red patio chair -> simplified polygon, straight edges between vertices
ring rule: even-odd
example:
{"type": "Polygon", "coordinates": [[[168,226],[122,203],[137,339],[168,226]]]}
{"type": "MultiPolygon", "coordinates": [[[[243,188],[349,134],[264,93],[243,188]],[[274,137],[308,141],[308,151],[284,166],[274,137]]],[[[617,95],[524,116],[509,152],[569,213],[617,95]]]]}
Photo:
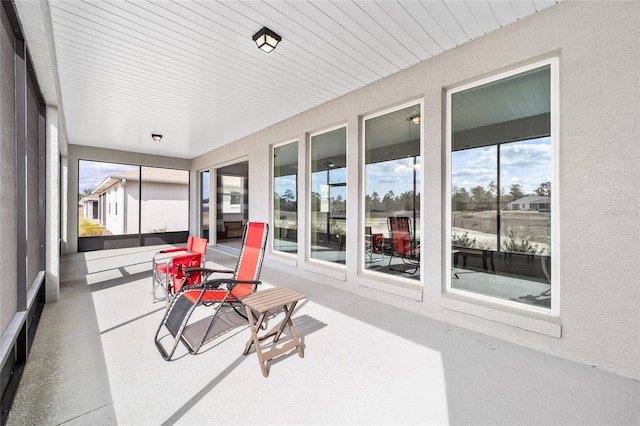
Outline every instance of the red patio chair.
{"type": "Polygon", "coordinates": [[[411,221],[408,217],[388,217],[388,226],[391,243],[391,255],[388,267],[392,270],[408,273],[414,275],[420,267],[420,249],[413,236],[411,221]],[[392,266],[392,261],[394,257],[402,259],[402,268],[392,266]]]}
{"type": "Polygon", "coordinates": [[[245,227],[242,239],[242,248],[234,270],[230,271],[202,268],[186,269],[185,274],[185,280],[191,280],[192,274],[198,274],[198,283],[193,283],[189,281],[189,285],[182,285],[175,297],[171,300],[155,335],[155,344],[165,360],[170,360],[174,353],[179,342],[183,342],[191,354],[195,354],[199,351],[214,323],[222,305],[232,306],[235,312],[242,317],[247,318],[236,308],[241,305],[242,298],[254,292],[260,283],[259,278],[267,240],[268,230],[268,224],[259,222],[249,222],[245,227]],[[184,332],[189,328],[191,316],[198,307],[210,307],[214,310],[204,330],[200,329],[195,337],[196,343],[192,343],[184,336],[184,332]],[[167,351],[161,341],[169,335],[159,336],[163,328],[167,329],[173,338],[170,349],[167,351]],[[219,273],[231,274],[229,278],[216,278],[219,273]]]}
{"type": "MultiPolygon", "coordinates": [[[[174,247],[158,251],[154,256],[152,260],[152,298],[154,303],[158,301],[164,300],[168,301],[176,292],[174,284],[175,276],[178,271],[174,270],[175,257],[191,254],[200,255],[199,264],[195,264],[189,267],[204,267],[208,239],[189,236],[185,247],[174,247]]],[[[181,262],[187,261],[182,258],[181,262]]]]}

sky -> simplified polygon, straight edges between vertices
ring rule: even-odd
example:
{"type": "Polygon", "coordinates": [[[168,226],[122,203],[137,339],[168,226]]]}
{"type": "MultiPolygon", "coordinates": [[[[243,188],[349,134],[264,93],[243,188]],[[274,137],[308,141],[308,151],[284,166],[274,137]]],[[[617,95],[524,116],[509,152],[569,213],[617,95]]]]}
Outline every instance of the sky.
{"type": "MultiPolygon", "coordinates": [[[[366,186],[365,193],[371,195],[376,191],[381,199],[391,190],[397,196],[409,191],[413,191],[413,180],[414,174],[413,161],[412,157],[385,162],[368,164],[366,167],[366,174],[365,178],[366,186]]],[[[415,173],[417,193],[420,193],[420,159],[418,156],[416,167],[416,173],[415,173]]]]}
{"type": "Polygon", "coordinates": [[[79,163],[78,175],[79,191],[81,193],[86,189],[95,189],[108,175],[125,171],[138,170],[138,166],[126,165],[111,163],[92,161],[80,160],[79,163]]]}
{"type": "MultiPolygon", "coordinates": [[[[514,182],[520,184],[525,194],[530,194],[543,182],[551,181],[551,143],[549,137],[532,140],[510,143],[501,145],[501,183],[507,193],[514,182]]],[[[480,185],[486,188],[491,181],[497,181],[497,164],[496,145],[455,152],[452,156],[452,186],[468,189],[480,185]]],[[[386,193],[391,190],[397,195],[413,190],[413,158],[406,158],[397,160],[366,165],[366,193],[371,195],[375,190],[382,199],[386,193]]],[[[107,175],[128,170],[136,170],[137,166],[79,160],[79,190],[94,189],[107,175]]],[[[296,184],[295,176],[284,176],[277,179],[276,193],[282,194],[287,189],[294,189],[296,184]]],[[[331,182],[344,181],[344,169],[332,170],[331,182]]],[[[315,179],[311,190],[320,193],[320,183],[324,183],[325,179],[315,179]]],[[[416,173],[416,185],[420,188],[420,173],[416,173]]],[[[420,171],[419,157],[416,171],[420,171]]]]}
{"type": "MultiPolygon", "coordinates": [[[[500,148],[501,185],[508,194],[511,184],[520,184],[523,193],[530,194],[543,182],[551,182],[551,142],[549,137],[532,140],[502,144],[500,148]]],[[[468,191],[472,188],[479,185],[487,188],[491,181],[497,182],[497,146],[490,146],[454,152],[452,156],[452,187],[464,188],[468,191]]]]}

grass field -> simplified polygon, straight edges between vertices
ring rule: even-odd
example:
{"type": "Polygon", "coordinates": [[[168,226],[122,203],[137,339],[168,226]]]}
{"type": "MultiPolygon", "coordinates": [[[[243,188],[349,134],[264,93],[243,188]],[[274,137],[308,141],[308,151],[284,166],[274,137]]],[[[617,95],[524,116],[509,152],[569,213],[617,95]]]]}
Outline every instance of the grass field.
{"type": "MultiPolygon", "coordinates": [[[[508,241],[508,235],[512,232],[517,241],[525,240],[532,244],[537,246],[539,254],[543,249],[548,255],[550,244],[550,214],[533,211],[501,211],[501,242],[508,241]]],[[[496,210],[491,211],[469,212],[453,212],[452,221],[452,234],[460,236],[467,232],[470,239],[476,239],[478,244],[493,250],[497,249],[497,215],[496,210]]]]}

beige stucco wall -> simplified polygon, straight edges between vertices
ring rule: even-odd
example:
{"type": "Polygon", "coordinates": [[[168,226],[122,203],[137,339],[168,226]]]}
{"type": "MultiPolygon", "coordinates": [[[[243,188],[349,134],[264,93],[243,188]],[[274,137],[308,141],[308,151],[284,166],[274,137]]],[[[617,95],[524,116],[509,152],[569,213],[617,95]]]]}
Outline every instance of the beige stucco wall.
{"type": "MultiPolygon", "coordinates": [[[[640,216],[639,167],[640,77],[640,4],[636,2],[565,2],[394,75],[192,160],[192,170],[200,170],[248,157],[250,182],[250,220],[270,221],[270,145],[298,139],[300,165],[305,165],[307,134],[340,124],[348,125],[348,235],[360,235],[358,183],[359,175],[359,117],[409,101],[424,102],[423,127],[423,248],[422,287],[389,282],[388,278],[362,277],[358,272],[358,243],[347,246],[347,269],[317,267],[305,261],[303,249],[297,257],[287,258],[270,252],[264,263],[308,280],[311,286],[315,280],[405,308],[412,311],[627,376],[640,379],[640,285],[640,216]],[[559,269],[559,316],[553,317],[452,298],[443,292],[444,284],[445,186],[445,89],[555,55],[559,58],[559,182],[553,184],[558,210],[559,269]]],[[[301,208],[299,246],[305,247],[306,218],[301,208]]],[[[300,207],[306,204],[306,194],[302,190],[298,200],[300,207]]],[[[300,175],[299,188],[306,188],[305,175],[300,175]]]]}

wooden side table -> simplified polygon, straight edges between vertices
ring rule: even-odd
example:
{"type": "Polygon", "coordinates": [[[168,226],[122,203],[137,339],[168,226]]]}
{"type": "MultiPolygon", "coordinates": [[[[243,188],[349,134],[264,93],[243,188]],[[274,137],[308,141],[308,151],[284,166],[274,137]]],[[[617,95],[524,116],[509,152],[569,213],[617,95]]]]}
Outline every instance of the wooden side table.
{"type": "Polygon", "coordinates": [[[265,290],[256,292],[242,299],[242,302],[245,306],[246,312],[252,335],[251,339],[247,343],[243,355],[247,355],[252,345],[255,345],[256,353],[259,361],[263,376],[268,378],[268,372],[266,366],[266,362],[292,349],[296,349],[300,358],[304,358],[304,353],[299,339],[297,335],[291,319],[291,315],[295,308],[298,301],[307,297],[305,295],[283,287],[275,287],[265,290]],[[284,311],[285,317],[277,329],[263,336],[259,336],[258,332],[265,318],[270,311],[280,310],[284,311]],[[293,339],[279,348],[275,348],[275,344],[279,339],[282,333],[287,325],[293,339]],[[266,352],[263,352],[260,344],[261,340],[273,337],[274,347],[266,352]],[[256,319],[254,315],[255,311],[260,316],[256,319]]]}

